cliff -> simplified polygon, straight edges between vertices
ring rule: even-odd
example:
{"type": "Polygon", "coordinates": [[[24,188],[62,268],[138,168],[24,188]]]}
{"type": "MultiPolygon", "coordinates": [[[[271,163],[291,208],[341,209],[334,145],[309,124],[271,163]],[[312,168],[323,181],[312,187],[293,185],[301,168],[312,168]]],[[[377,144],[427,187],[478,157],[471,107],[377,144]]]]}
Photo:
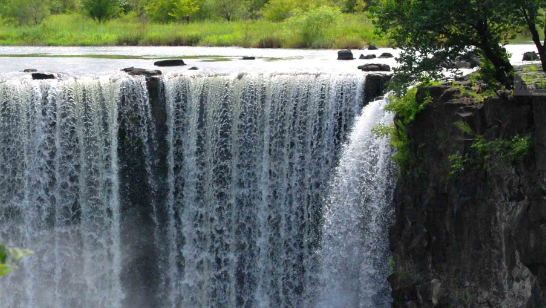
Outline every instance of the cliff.
{"type": "Polygon", "coordinates": [[[400,176],[394,198],[395,222],[390,231],[390,247],[393,254],[391,261],[392,275],[388,278],[392,288],[394,308],[440,307],[461,308],[541,308],[546,306],[546,95],[513,96],[508,93],[482,101],[469,93],[470,82],[463,82],[457,86],[434,86],[420,89],[416,96],[418,101],[430,97],[431,101],[412,123],[406,126],[409,143],[409,166],[400,176]]]}

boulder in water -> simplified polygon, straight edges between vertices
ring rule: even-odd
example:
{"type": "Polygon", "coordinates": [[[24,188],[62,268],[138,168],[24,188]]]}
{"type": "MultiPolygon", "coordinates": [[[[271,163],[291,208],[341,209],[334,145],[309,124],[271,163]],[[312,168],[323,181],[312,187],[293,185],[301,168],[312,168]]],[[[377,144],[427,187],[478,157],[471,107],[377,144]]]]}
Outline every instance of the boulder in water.
{"type": "Polygon", "coordinates": [[[255,60],[255,57],[251,56],[243,56],[242,60],[255,60]]]}
{"type": "Polygon", "coordinates": [[[189,68],[188,70],[198,70],[199,68],[194,66],[194,67],[189,68]]]}
{"type": "Polygon", "coordinates": [[[394,56],[390,53],[383,53],[378,57],[381,58],[393,58],[394,56]]]}
{"type": "Polygon", "coordinates": [[[539,56],[536,52],[532,51],[530,52],[526,52],[524,53],[522,61],[535,61],[539,60],[539,56]]]}
{"type": "Polygon", "coordinates": [[[32,73],[32,79],[35,80],[43,80],[52,79],[56,79],[56,75],[51,73],[32,73]]]}
{"type": "Polygon", "coordinates": [[[146,70],[146,69],[130,67],[131,68],[126,68],[121,70],[125,72],[129,75],[134,76],[141,76],[150,77],[160,75],[162,75],[162,72],[159,70],[146,70]]]}
{"type": "Polygon", "coordinates": [[[359,69],[363,71],[389,71],[391,70],[389,65],[383,64],[366,64],[364,65],[358,66],[358,70],[359,69]]]}
{"type": "Polygon", "coordinates": [[[165,67],[178,66],[182,66],[186,65],[182,59],[171,59],[167,60],[163,60],[154,62],[155,67],[156,66],[165,67]]]}
{"type": "Polygon", "coordinates": [[[361,54],[361,57],[360,55],[359,59],[363,59],[367,60],[370,59],[374,59],[378,57],[374,54],[370,54],[366,55],[361,54]]]}
{"type": "Polygon", "coordinates": [[[352,53],[350,49],[344,49],[346,50],[342,50],[338,51],[338,60],[353,60],[354,58],[352,53]]]}
{"type": "Polygon", "coordinates": [[[25,69],[21,72],[30,73],[37,72],[37,69],[25,69]]]}
{"type": "Polygon", "coordinates": [[[378,50],[378,49],[375,45],[371,44],[368,46],[368,50],[378,50]]]}

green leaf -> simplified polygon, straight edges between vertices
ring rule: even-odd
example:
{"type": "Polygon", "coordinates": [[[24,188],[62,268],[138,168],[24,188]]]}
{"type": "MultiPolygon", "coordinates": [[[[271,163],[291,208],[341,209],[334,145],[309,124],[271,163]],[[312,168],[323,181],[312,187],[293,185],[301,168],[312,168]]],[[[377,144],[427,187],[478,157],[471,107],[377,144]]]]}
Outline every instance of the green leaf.
{"type": "Polygon", "coordinates": [[[16,262],[23,258],[24,257],[33,254],[34,252],[30,250],[22,249],[15,247],[11,248],[9,248],[9,253],[13,261],[16,262]]]}
{"type": "Polygon", "coordinates": [[[0,264],[5,264],[7,260],[8,254],[5,245],[0,243],[0,264]]]}

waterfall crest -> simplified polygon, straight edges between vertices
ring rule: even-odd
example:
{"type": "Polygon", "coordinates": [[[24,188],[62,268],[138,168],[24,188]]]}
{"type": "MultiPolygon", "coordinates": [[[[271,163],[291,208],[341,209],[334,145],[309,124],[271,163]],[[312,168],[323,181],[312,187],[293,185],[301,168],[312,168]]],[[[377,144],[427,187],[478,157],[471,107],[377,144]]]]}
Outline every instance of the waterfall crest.
{"type": "MultiPolygon", "coordinates": [[[[317,253],[325,238],[334,238],[332,223],[347,221],[334,217],[336,193],[327,195],[334,174],[340,175],[345,167],[362,170],[350,176],[360,177],[366,172],[387,172],[383,177],[367,177],[351,198],[363,197],[367,201],[387,197],[383,185],[389,185],[387,163],[381,158],[366,161],[366,167],[346,167],[343,159],[336,172],[342,148],[358,114],[363,100],[363,76],[316,74],[241,74],[209,77],[171,76],[160,79],[120,76],[96,79],[71,79],[55,81],[14,80],[0,84],[0,236],[9,243],[31,249],[37,253],[25,260],[22,269],[0,282],[5,307],[65,308],[96,307],[174,308],[183,307],[315,307],[323,292],[324,265],[319,264],[329,246],[317,253]]],[[[388,155],[387,146],[381,148],[375,140],[354,151],[371,151],[372,156],[388,155]]],[[[368,255],[384,252],[384,247],[377,248],[370,241],[368,255]]],[[[367,226],[361,233],[378,234],[386,231],[367,226]]],[[[381,218],[373,216],[365,218],[372,223],[381,218]]],[[[382,116],[378,106],[373,119],[382,116]]],[[[366,125],[358,124],[352,134],[366,125]]],[[[361,248],[357,256],[367,255],[361,248]]]]}

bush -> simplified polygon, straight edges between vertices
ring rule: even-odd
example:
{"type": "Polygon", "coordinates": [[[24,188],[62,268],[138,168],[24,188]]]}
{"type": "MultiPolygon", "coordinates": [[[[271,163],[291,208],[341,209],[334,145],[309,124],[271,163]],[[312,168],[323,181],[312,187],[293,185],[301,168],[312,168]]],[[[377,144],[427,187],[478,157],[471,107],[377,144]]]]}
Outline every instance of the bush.
{"type": "Polygon", "coordinates": [[[89,16],[97,21],[102,22],[113,18],[119,16],[122,10],[121,9],[119,0],[82,0],[82,7],[84,12],[89,16]]]}
{"type": "Polygon", "coordinates": [[[268,20],[275,22],[283,21],[291,16],[291,12],[297,8],[297,1],[293,0],[272,0],[265,5],[262,11],[263,16],[268,20]]]}
{"type": "Polygon", "coordinates": [[[323,36],[326,29],[337,22],[341,15],[340,9],[327,6],[319,6],[321,7],[314,8],[303,14],[299,9],[294,10],[294,16],[287,20],[288,30],[293,32],[296,28],[295,35],[301,39],[302,47],[311,47],[314,41],[319,41],[323,36]]]}

